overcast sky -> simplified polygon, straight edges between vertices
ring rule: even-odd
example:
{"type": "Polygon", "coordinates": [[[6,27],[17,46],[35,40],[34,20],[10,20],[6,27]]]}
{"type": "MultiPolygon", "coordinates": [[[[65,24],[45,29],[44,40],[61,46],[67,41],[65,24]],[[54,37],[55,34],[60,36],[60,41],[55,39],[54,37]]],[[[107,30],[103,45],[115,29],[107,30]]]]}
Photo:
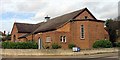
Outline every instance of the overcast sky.
{"type": "Polygon", "coordinates": [[[95,0],[96,1],[92,0],[0,0],[0,5],[1,3],[0,8],[0,31],[4,31],[4,30],[8,32],[11,32],[13,25],[14,22],[29,23],[38,23],[44,21],[44,17],[48,15],[49,16],[52,18],[65,14],[71,12],[87,7],[97,19],[104,20],[108,19],[109,18],[114,18],[118,16],[118,1],[120,0],[107,0],[109,1],[95,0]]]}

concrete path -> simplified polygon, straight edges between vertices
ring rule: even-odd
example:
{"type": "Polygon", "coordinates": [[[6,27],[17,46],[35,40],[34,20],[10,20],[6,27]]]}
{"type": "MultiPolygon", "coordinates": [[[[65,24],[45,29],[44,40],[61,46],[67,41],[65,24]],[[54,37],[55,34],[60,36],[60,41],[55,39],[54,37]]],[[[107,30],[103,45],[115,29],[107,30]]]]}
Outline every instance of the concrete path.
{"type": "Polygon", "coordinates": [[[74,56],[3,56],[2,60],[83,60],[81,59],[88,60],[118,60],[119,56],[118,57],[118,53],[104,53],[106,54],[102,54],[88,55],[74,56]]]}

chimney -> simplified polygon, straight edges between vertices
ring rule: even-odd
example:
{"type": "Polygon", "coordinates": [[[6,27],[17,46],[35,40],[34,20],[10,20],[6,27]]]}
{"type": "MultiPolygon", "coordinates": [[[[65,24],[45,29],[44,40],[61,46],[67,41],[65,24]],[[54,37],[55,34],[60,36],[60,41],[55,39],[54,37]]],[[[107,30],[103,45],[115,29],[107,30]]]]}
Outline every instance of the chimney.
{"type": "Polygon", "coordinates": [[[45,22],[51,19],[50,18],[49,16],[48,18],[48,14],[45,18],[45,22]]]}
{"type": "Polygon", "coordinates": [[[3,34],[6,35],[6,31],[5,30],[3,34]]]}

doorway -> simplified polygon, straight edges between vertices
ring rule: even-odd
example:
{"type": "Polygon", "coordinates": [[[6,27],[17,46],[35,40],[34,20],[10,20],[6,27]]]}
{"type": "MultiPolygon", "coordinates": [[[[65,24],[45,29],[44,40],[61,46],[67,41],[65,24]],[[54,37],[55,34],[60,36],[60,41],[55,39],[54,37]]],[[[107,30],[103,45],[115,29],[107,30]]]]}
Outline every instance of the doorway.
{"type": "Polygon", "coordinates": [[[38,49],[42,49],[42,39],[40,37],[38,40],[38,49]]]}

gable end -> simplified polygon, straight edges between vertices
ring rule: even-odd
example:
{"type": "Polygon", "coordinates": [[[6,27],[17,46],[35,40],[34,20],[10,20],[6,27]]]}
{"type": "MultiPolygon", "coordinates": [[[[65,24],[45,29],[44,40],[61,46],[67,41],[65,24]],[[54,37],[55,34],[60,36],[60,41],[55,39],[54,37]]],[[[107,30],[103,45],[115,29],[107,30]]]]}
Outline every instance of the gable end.
{"type": "Polygon", "coordinates": [[[83,10],[77,15],[72,19],[74,19],[84,12],[85,11],[86,11],[96,20],[97,20],[93,14],[86,8],[83,10]]]}

